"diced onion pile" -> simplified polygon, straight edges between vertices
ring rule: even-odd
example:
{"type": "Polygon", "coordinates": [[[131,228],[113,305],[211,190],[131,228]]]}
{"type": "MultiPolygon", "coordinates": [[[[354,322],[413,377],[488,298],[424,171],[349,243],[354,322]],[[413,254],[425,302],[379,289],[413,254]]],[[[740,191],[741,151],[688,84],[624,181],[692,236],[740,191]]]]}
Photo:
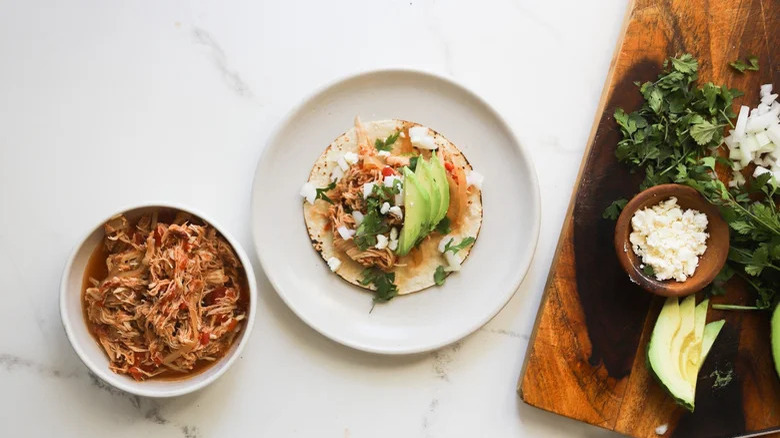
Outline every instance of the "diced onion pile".
{"type": "Polygon", "coordinates": [[[733,162],[733,177],[730,183],[731,186],[741,185],[745,183],[745,179],[740,171],[753,162],[756,166],[753,176],[755,177],[771,171],[776,181],[780,182],[780,104],[777,100],[778,94],[772,94],[772,84],[761,85],[760,93],[761,103],[755,108],[751,109],[743,105],[740,109],[735,127],[724,140],[729,149],[729,157],[733,162]]]}

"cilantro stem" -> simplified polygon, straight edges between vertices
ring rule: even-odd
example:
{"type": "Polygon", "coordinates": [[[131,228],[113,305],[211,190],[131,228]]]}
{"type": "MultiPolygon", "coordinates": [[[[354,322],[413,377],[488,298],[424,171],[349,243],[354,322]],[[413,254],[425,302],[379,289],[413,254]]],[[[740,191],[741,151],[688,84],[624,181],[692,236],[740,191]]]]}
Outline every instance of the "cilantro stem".
{"type": "Polygon", "coordinates": [[[728,117],[723,110],[724,109],[719,109],[720,113],[724,116],[725,119],[731,127],[733,129],[735,129],[735,126],[728,117]]]}
{"type": "Polygon", "coordinates": [[[728,304],[714,304],[711,306],[713,309],[722,310],[762,310],[755,306],[730,305],[728,304]]]}

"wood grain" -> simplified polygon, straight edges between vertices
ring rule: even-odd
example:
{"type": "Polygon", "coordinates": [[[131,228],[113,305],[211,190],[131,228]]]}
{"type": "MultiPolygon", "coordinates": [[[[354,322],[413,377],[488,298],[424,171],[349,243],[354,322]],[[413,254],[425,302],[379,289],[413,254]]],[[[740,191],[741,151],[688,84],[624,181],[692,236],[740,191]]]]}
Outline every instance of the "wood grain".
{"type": "MultiPolygon", "coordinates": [[[[780,427],[780,381],[775,374],[770,356],[768,314],[761,312],[710,312],[710,318],[728,320],[700,374],[694,414],[678,407],[651,378],[645,366],[645,346],[662,302],[633,285],[619,266],[611,243],[615,223],[601,218],[602,211],[615,199],[635,195],[642,177],[616,162],[613,151],[620,136],[612,115],[617,106],[632,111],[642,103],[634,82],[655,79],[665,58],[687,52],[699,58],[700,79],[742,90],[747,94],[734,103],[756,106],[759,84],[771,82],[780,87],[780,69],[776,63],[780,38],[779,0],[702,0],[637,0],[629,5],[621,39],[617,46],[578,179],[578,187],[573,196],[550,273],[518,389],[523,400],[533,406],[635,437],[654,437],[657,425],[670,424],[666,436],[699,437],[725,437],[780,427]],[[737,74],[727,65],[731,60],[757,54],[762,69],[758,73],[737,74]],[[733,380],[723,387],[713,387],[717,377],[732,372],[733,380]]],[[[729,294],[714,301],[749,302],[755,298],[738,282],[729,285],[729,294]]]]}

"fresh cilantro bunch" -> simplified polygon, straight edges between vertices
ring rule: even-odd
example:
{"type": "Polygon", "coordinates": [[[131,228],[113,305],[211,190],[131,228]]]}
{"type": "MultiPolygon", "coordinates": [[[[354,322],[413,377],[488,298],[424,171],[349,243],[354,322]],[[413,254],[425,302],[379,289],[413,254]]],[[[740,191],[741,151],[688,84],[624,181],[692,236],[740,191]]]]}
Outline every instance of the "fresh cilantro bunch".
{"type": "Polygon", "coordinates": [[[689,53],[677,58],[671,58],[664,62],[664,70],[655,82],[645,82],[638,87],[645,100],[640,109],[629,114],[617,107],[614,116],[624,137],[617,145],[616,155],[618,160],[645,171],[645,178],[639,189],[666,183],[681,183],[689,179],[702,180],[711,179],[716,159],[712,151],[723,142],[723,128],[731,123],[730,118],[736,117],[731,108],[733,98],[743,95],[740,91],[707,83],[700,89],[693,84],[698,78],[698,62],[689,53]]]}
{"type": "MultiPolygon", "coordinates": [[[[711,286],[710,291],[715,294],[726,292],[722,285],[736,274],[744,279],[757,293],[756,305],[750,308],[768,309],[780,295],[776,293],[780,280],[780,216],[775,199],[780,193],[770,174],[762,175],[746,185],[730,189],[718,179],[715,170],[716,162],[732,169],[732,161],[718,155],[717,150],[722,143],[724,126],[733,126],[731,119],[736,117],[731,108],[733,99],[743,95],[741,91],[708,83],[700,87],[696,86],[698,63],[689,53],[676,58],[671,58],[664,62],[664,70],[655,82],[637,83],[645,101],[638,110],[628,114],[620,107],[613,114],[624,138],[617,144],[616,155],[618,160],[631,166],[632,170],[644,170],[645,174],[640,190],[659,184],[672,183],[684,184],[695,188],[710,202],[717,206],[731,229],[730,248],[728,262],[711,286]]],[[[621,198],[613,202],[603,213],[604,218],[616,219],[627,201],[621,198]]]]}

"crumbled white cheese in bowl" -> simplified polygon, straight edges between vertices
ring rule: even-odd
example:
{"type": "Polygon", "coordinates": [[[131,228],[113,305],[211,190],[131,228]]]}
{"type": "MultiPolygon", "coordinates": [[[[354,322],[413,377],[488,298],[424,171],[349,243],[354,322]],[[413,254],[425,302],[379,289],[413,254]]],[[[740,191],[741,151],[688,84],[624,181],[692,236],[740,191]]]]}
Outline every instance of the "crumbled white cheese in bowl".
{"type": "Polygon", "coordinates": [[[693,275],[699,263],[699,258],[706,250],[706,244],[709,234],[705,232],[708,224],[707,215],[691,208],[683,211],[677,203],[677,198],[671,197],[655,205],[636,211],[631,220],[632,231],[629,238],[634,253],[641,258],[643,264],[651,267],[657,280],[663,281],[673,279],[681,283],[693,275]]]}

